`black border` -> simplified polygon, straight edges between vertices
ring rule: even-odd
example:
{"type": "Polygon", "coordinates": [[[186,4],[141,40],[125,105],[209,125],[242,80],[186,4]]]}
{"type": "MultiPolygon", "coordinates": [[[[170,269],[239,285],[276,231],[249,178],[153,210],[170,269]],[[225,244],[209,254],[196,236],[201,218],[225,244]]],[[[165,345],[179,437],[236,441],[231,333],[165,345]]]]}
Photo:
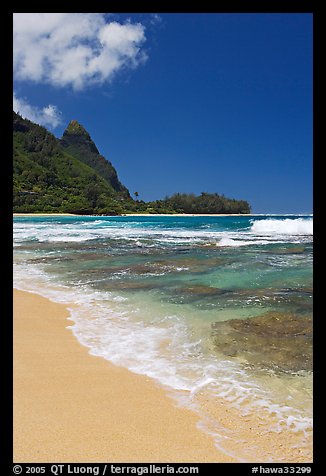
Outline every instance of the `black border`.
{"type": "MultiPolygon", "coordinates": [[[[302,464],[260,463],[201,463],[188,466],[199,466],[199,474],[221,469],[223,475],[229,471],[239,474],[252,474],[251,468],[255,466],[272,467],[310,466],[313,473],[318,470],[322,462],[322,436],[319,415],[321,388],[321,373],[319,368],[323,355],[319,352],[320,326],[323,316],[320,312],[320,302],[322,279],[319,279],[321,242],[319,237],[322,236],[319,205],[320,201],[320,183],[322,175],[320,170],[321,140],[320,109],[322,85],[324,85],[322,74],[322,33],[326,26],[322,12],[322,0],[266,0],[260,1],[223,0],[216,2],[202,2],[184,12],[184,5],[173,4],[171,8],[167,2],[151,6],[159,13],[313,13],[313,37],[314,44],[313,59],[313,114],[314,126],[313,130],[314,146],[313,154],[314,158],[314,192],[313,196],[314,214],[315,254],[319,259],[314,259],[315,296],[314,301],[314,326],[315,330],[314,347],[314,408],[315,412],[314,451],[314,463],[306,465],[302,464]]],[[[0,474],[13,474],[12,438],[13,434],[12,422],[13,398],[12,386],[13,382],[12,373],[13,369],[12,322],[7,318],[12,315],[12,163],[12,95],[13,85],[12,62],[12,13],[17,12],[25,12],[28,7],[32,13],[40,10],[34,2],[21,5],[16,3],[2,12],[2,28],[0,29],[3,61],[0,78],[0,86],[2,118],[2,172],[0,176],[2,183],[0,190],[3,195],[1,202],[1,237],[3,242],[2,259],[5,263],[2,274],[3,278],[1,287],[5,304],[2,314],[3,360],[3,379],[2,394],[5,398],[3,406],[5,413],[2,426],[3,434],[0,463],[4,471],[0,474]]],[[[91,4],[91,11],[100,12],[107,8],[113,13],[155,13],[150,9],[150,5],[132,4],[110,4],[96,1],[91,4]]],[[[49,5],[50,11],[75,10],[83,12],[90,11],[79,7],[71,8],[67,5],[61,9],[59,5],[49,5]]],[[[51,474],[50,469],[51,464],[45,465],[37,464],[36,466],[46,466],[46,474],[51,474]]],[[[135,463],[135,466],[149,466],[142,463],[135,463]]],[[[42,5],[42,11],[46,11],[46,5],[42,5]]],[[[182,466],[171,463],[167,463],[171,466],[182,466]]],[[[70,463],[77,468],[77,463],[70,463]]]]}

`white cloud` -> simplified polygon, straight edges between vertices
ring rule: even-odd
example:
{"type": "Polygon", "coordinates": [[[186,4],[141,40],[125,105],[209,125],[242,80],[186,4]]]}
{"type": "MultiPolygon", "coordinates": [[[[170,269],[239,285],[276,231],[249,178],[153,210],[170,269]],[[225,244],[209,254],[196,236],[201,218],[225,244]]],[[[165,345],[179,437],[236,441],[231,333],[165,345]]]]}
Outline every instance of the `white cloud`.
{"type": "Polygon", "coordinates": [[[127,67],[135,68],[147,58],[145,53],[141,48],[146,39],[143,25],[139,23],[133,24],[129,22],[122,24],[115,21],[107,22],[104,14],[96,13],[14,13],[14,79],[19,80],[28,80],[40,83],[47,83],[58,87],[71,86],[75,89],[82,89],[90,85],[103,83],[112,79],[116,72],[127,67]]]}
{"type": "Polygon", "coordinates": [[[24,118],[27,118],[32,121],[36,123],[47,127],[56,128],[61,122],[61,113],[56,106],[50,104],[42,108],[35,107],[28,103],[25,99],[19,98],[14,94],[13,99],[13,110],[18,113],[24,118]]]}

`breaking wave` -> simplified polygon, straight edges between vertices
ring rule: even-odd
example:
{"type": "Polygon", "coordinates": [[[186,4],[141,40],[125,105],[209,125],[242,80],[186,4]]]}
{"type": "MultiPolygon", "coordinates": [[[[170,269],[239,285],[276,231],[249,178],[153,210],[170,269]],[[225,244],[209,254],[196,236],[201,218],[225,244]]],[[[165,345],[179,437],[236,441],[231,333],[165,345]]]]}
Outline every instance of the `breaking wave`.
{"type": "Polygon", "coordinates": [[[306,236],[313,235],[313,219],[305,219],[303,218],[291,219],[288,218],[283,220],[275,219],[270,219],[260,220],[254,221],[251,227],[251,232],[256,234],[267,235],[277,234],[278,235],[301,235],[306,236]]]}

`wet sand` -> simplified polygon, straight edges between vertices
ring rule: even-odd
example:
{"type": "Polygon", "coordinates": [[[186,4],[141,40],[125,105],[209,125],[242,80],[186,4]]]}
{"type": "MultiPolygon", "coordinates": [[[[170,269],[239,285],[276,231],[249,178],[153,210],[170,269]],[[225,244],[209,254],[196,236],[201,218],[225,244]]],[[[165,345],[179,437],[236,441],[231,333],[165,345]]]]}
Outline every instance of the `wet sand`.
{"type": "Polygon", "coordinates": [[[125,369],[113,365],[101,358],[89,355],[85,347],[81,346],[67,327],[70,323],[65,319],[70,315],[63,305],[52,302],[35,294],[14,290],[14,462],[232,462],[236,461],[217,449],[212,438],[197,428],[198,418],[192,411],[176,407],[174,401],[167,396],[165,391],[148,378],[134,374],[125,369]]]}

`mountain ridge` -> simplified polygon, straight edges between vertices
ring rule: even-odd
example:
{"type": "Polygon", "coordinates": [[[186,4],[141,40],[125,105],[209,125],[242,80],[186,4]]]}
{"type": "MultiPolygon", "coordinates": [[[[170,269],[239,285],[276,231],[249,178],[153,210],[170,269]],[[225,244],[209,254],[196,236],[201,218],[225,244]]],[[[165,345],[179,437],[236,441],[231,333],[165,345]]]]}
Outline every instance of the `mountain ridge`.
{"type": "Polygon", "coordinates": [[[202,192],[199,196],[189,193],[176,193],[162,200],[157,200],[147,203],[141,200],[133,200],[128,189],[120,181],[116,170],[112,164],[102,156],[87,130],[75,119],[69,123],[60,140],[45,128],[13,112],[13,211],[17,213],[35,213],[39,212],[111,215],[120,215],[126,213],[170,214],[177,213],[203,214],[250,213],[250,205],[246,201],[227,198],[223,195],[202,192]]]}
{"type": "Polygon", "coordinates": [[[45,211],[50,212],[97,213],[120,214],[123,210],[121,203],[127,194],[117,192],[114,187],[96,170],[62,147],[60,140],[44,128],[14,113],[13,118],[13,164],[14,212],[30,212],[45,211]]]}
{"type": "Polygon", "coordinates": [[[127,198],[131,198],[128,189],[120,182],[116,171],[111,162],[106,159],[100,153],[87,130],[76,120],[71,120],[63,134],[60,143],[68,152],[97,171],[113,188],[116,192],[120,192],[127,198]]]}

